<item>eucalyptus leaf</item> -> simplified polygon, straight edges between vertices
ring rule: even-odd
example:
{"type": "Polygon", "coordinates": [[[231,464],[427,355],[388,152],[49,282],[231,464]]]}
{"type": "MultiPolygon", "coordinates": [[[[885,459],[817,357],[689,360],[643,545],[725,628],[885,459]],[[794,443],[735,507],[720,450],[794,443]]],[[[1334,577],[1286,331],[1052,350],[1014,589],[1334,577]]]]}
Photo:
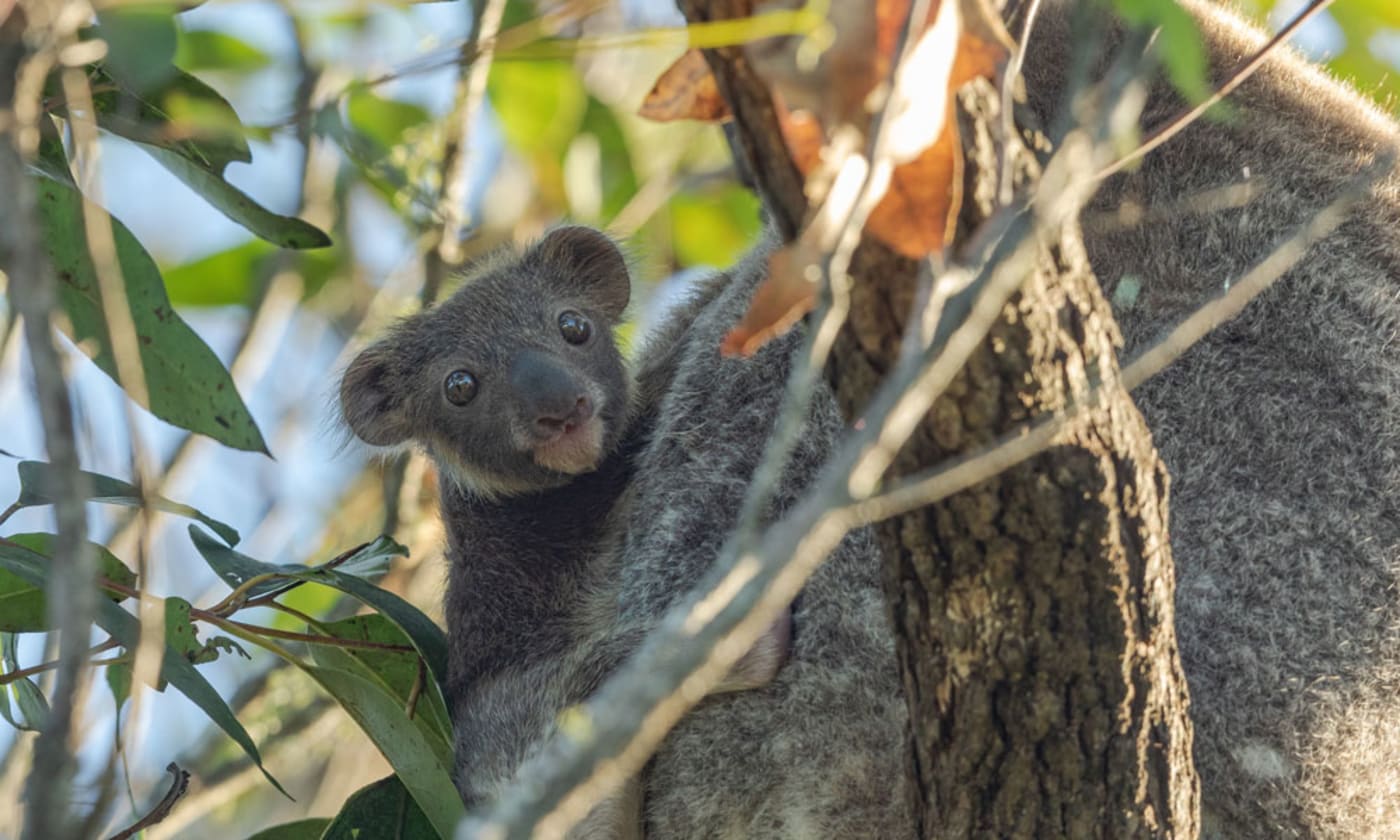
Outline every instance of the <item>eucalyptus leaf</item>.
{"type": "Polygon", "coordinates": [[[215,30],[183,30],[178,33],[178,41],[173,61],[177,66],[190,71],[237,71],[244,72],[261,69],[271,64],[271,58],[266,52],[231,35],[215,30]]]}
{"type": "MultiPolygon", "coordinates": [[[[452,730],[443,695],[438,685],[423,668],[422,661],[416,652],[335,646],[331,644],[312,644],[310,648],[312,658],[318,665],[357,674],[378,683],[403,704],[416,695],[414,717],[445,763],[452,762],[452,730]]],[[[340,639],[413,647],[411,641],[397,625],[381,614],[368,614],[317,625],[316,629],[340,639]]]]}
{"type": "MultiPolygon", "coordinates": [[[[465,809],[451,778],[451,764],[445,765],[419,727],[407,718],[398,700],[374,683],[354,674],[309,665],[304,671],[334,697],[377,747],[394,769],[398,778],[409,792],[429,824],[444,838],[451,838],[457,824],[465,815],[465,809]]],[[[398,837],[393,831],[382,833],[361,829],[359,837],[398,837]]],[[[395,807],[391,814],[400,813],[395,807]]],[[[333,836],[328,828],[327,837],[333,836]]]]}
{"type": "Polygon", "coordinates": [[[244,135],[246,131],[233,108],[212,88],[194,76],[172,68],[172,75],[158,91],[138,92],[123,84],[98,63],[89,70],[95,91],[93,97],[99,128],[138,143],[166,148],[217,173],[223,173],[229,162],[251,162],[251,151],[244,135]]]}
{"type": "Polygon", "coordinates": [[[393,557],[408,556],[408,550],[388,537],[382,536],[370,543],[363,545],[347,556],[316,567],[294,564],[274,564],[254,559],[213,541],[199,528],[190,525],[189,533],[196,548],[214,572],[231,588],[236,589],[252,578],[264,575],[278,575],[281,579],[270,579],[251,586],[246,594],[251,599],[285,591],[300,584],[300,575],[313,569],[334,567],[347,575],[359,577],[376,577],[386,572],[393,557]]]}
{"type": "Polygon", "coordinates": [[[300,219],[275,213],[263,207],[245,193],[227,182],[218,171],[209,168],[178,153],[159,146],[141,143],[141,148],[223,214],[258,236],[281,247],[298,249],[327,247],[332,243],[330,237],[314,226],[300,219]]]}
{"type": "MultiPolygon", "coordinates": [[[[247,840],[320,840],[327,828],[333,821],[329,818],[310,818],[270,827],[250,836],[247,840]]],[[[360,835],[360,840],[366,840],[375,835],[360,835]]]]}
{"type": "Polygon", "coordinates": [[[391,776],[360,789],[349,798],[321,836],[322,840],[364,840],[368,838],[395,838],[399,840],[435,840],[453,837],[452,833],[438,833],[397,776],[391,776]]]}
{"type": "Polygon", "coordinates": [[[136,334],[137,345],[148,391],[144,404],[156,416],[179,427],[203,434],[237,449],[266,452],[265,442],[220,360],[170,306],[155,262],[127,228],[97,207],[88,203],[72,185],[41,177],[36,179],[45,250],[58,278],[60,299],[71,326],[71,336],[103,371],[120,383],[99,289],[98,277],[84,229],[84,208],[110,220],[118,264],[136,334]]]}
{"type": "MultiPolygon", "coordinates": [[[[46,699],[37,685],[28,678],[21,678],[0,686],[0,715],[19,730],[38,731],[46,724],[49,714],[49,707],[46,699]],[[12,711],[10,703],[13,696],[15,707],[12,711]]],[[[17,635],[3,631],[0,635],[0,672],[9,673],[20,669],[17,653],[17,635]]]]}
{"type": "MultiPolygon", "coordinates": [[[[21,485],[20,494],[15,504],[22,508],[52,504],[55,497],[52,487],[54,482],[51,463],[36,461],[22,461],[16,466],[21,485]]],[[[136,487],[122,480],[101,474],[82,471],[88,492],[84,500],[129,507],[139,507],[143,502],[136,487]]],[[[240,538],[238,532],[230,526],[212,518],[192,507],[157,496],[150,500],[153,507],[161,511],[196,520],[210,528],[230,546],[237,544],[240,538]]]]}
{"type": "MultiPolygon", "coordinates": [[[[384,536],[360,548],[342,562],[333,566],[329,563],[314,567],[268,564],[243,555],[213,540],[194,525],[189,530],[193,544],[213,570],[231,586],[235,587],[258,574],[278,574],[298,581],[319,583],[347,594],[385,615],[404,631],[413,645],[423,657],[440,686],[446,685],[447,643],[443,631],[417,608],[393,593],[378,587],[361,577],[367,569],[375,568],[393,556],[407,556],[407,549],[384,536]]],[[[249,592],[258,592],[261,585],[276,585],[262,594],[280,591],[285,587],[285,582],[269,581],[253,587],[249,592]]]]}
{"type": "MultiPolygon", "coordinates": [[[[254,762],[273,786],[287,796],[286,792],[263,766],[256,745],[226,703],[209,683],[187,659],[167,647],[162,658],[160,678],[179,690],[202,710],[210,720],[232,738],[254,762]]],[[[45,585],[49,565],[43,557],[21,546],[0,539],[0,566],[39,588],[45,585]]],[[[94,622],[128,650],[135,650],[141,629],[139,620],[116,604],[100,598],[94,622]]]]}
{"type": "MultiPolygon", "coordinates": [[[[52,629],[54,623],[46,619],[46,599],[43,591],[10,572],[0,569],[0,631],[13,633],[26,632],[38,632],[52,629]]],[[[94,543],[87,543],[97,557],[99,573],[109,580],[130,587],[135,585],[136,575],[104,547],[94,543]]],[[[54,535],[45,533],[21,533],[3,537],[49,559],[53,556],[54,535]]],[[[113,601],[122,601],[126,596],[108,592],[113,601]]]]}

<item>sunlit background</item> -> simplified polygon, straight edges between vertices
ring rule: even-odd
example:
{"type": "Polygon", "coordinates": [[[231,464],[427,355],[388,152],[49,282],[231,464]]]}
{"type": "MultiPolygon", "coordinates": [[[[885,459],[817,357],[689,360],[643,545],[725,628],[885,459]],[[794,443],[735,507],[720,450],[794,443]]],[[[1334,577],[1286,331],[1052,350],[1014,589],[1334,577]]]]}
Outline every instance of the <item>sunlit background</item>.
{"type": "MultiPolygon", "coordinates": [[[[435,226],[442,124],[460,72],[453,59],[471,20],[465,3],[214,2],[184,12],[177,64],[217,89],[256,133],[251,164],[231,164],[227,179],[273,211],[302,217],[332,234],[333,248],[281,255],[220,213],[130,142],[106,135],[100,145],[100,200],[160,262],[172,301],[230,369],[274,457],[244,453],[186,434],[137,409],[135,429],[127,425],[124,394],[78,351],[69,352],[82,465],[91,471],[130,478],[134,439],[160,468],[159,494],[197,507],[243,532],[242,552],[273,563],[319,562],[388,528],[413,551],[383,582],[439,619],[444,570],[430,472],[420,458],[390,469],[336,431],[331,395],[346,355],[390,320],[419,307],[426,232],[435,226]],[[309,150],[297,135],[298,114],[312,112],[309,150]]],[[[694,124],[653,124],[633,116],[644,92],[684,43],[660,30],[682,23],[668,0],[623,0],[566,27],[577,53],[550,59],[498,55],[468,146],[468,254],[527,240],[563,218],[606,226],[625,240],[634,259],[635,313],[644,314],[666,277],[732,262],[758,232],[757,203],[733,181],[719,128],[694,124]]],[[[295,802],[278,795],[236,747],[178,692],[146,693],[138,719],[119,718],[103,680],[95,680],[83,715],[83,780],[90,784],[120,744],[119,788],[111,825],[127,824],[165,790],[165,764],[174,760],[197,776],[189,798],[147,836],[246,836],[260,827],[303,816],[334,814],[349,793],[390,771],[363,735],[307,678],[252,647],[250,660],[228,655],[202,669],[239,715],[295,802]]],[[[1400,32],[1376,27],[1375,0],[1341,0],[1301,31],[1296,43],[1386,103],[1399,90],[1400,32]]],[[[43,444],[14,317],[5,308],[0,363],[0,449],[19,458],[43,459],[43,444]]],[[[191,547],[184,521],[162,519],[151,543],[148,591],[209,604],[228,592],[191,547]]],[[[0,724],[0,803],[19,802],[32,738],[0,724]]],[[[139,535],[122,508],[89,505],[92,538],[123,558],[135,551],[139,535]]],[[[288,600],[313,616],[337,609],[335,592],[307,585],[288,600]]],[[[21,511],[4,524],[6,534],[53,530],[47,507],[21,511]]],[[[1247,3],[1271,27],[1283,25],[1303,2],[1247,3]]],[[[32,666],[47,657],[43,636],[26,634],[18,648],[19,663],[32,666]]],[[[0,507],[19,492],[11,462],[0,457],[0,507]]],[[[0,804],[0,838],[18,833],[18,809],[0,804]]],[[[510,2],[506,26],[535,16],[533,3],[510,2]]],[[[268,612],[247,620],[300,630],[288,616],[268,612]]]]}

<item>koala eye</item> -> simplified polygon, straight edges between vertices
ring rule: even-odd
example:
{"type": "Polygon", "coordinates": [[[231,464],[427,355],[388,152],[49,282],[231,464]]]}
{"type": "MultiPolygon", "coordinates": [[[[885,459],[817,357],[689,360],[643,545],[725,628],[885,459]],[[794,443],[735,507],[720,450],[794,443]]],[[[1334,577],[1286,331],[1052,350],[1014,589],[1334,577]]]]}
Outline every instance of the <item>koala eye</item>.
{"type": "Polygon", "coordinates": [[[566,310],[560,314],[558,322],[562,336],[570,344],[579,345],[583,344],[591,337],[592,329],[590,321],[580,313],[570,310],[566,310]]]}
{"type": "Polygon", "coordinates": [[[444,384],[445,395],[448,401],[457,406],[465,406],[473,399],[477,392],[478,386],[476,377],[466,370],[455,370],[447,375],[444,384]]]}

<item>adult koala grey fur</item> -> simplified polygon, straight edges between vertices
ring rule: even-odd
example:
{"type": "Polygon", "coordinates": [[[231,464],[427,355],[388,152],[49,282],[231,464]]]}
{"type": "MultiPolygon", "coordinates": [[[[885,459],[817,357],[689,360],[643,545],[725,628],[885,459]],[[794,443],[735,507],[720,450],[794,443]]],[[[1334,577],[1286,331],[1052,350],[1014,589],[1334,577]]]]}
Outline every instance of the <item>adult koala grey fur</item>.
{"type": "MultiPolygon", "coordinates": [[[[1400,837],[1400,263],[1400,175],[1392,169],[1334,235],[1319,244],[1270,291],[1135,393],[1173,478],[1171,526],[1178,574],[1177,629],[1190,690],[1207,838],[1400,837]]],[[[1123,282],[1139,284],[1117,309],[1129,359],[1264,258],[1278,242],[1343,193],[1360,171],[1397,147],[1400,125],[1290,50],[1282,50],[1231,97],[1231,117],[1198,121],[1135,169],[1107,181],[1084,215],[1090,261],[1111,295],[1123,282]],[[1211,198],[1241,184],[1255,193],[1234,205],[1211,198]]],[[[755,262],[737,268],[730,291],[701,315],[659,414],[658,431],[639,464],[633,490],[650,532],[630,532],[626,560],[655,592],[688,580],[667,577],[666,558],[718,546],[758,454],[746,432],[768,428],[748,410],[771,411],[792,339],[770,348],[748,365],[724,367],[711,348],[741,309],[755,262]]],[[[647,823],[654,837],[695,836],[704,801],[714,799],[708,818],[734,836],[783,836],[774,824],[725,825],[724,814],[780,813],[787,783],[766,775],[778,771],[818,786],[847,770],[828,753],[793,750],[787,771],[761,753],[786,739],[810,740],[801,711],[778,712],[782,672],[766,690],[707,701],[680,725],[650,769],[647,823]],[[745,800],[745,773],[751,785],[773,785],[745,800]],[[702,739],[705,731],[722,733],[719,744],[702,739]],[[726,813],[726,801],[753,804],[726,813]],[[723,735],[727,715],[738,735],[723,735]]],[[[808,663],[859,678],[859,656],[873,668],[869,693],[830,681],[861,704],[886,702],[886,643],[872,603],[873,572],[861,565],[866,536],[857,533],[794,605],[794,671],[808,663]],[[830,621],[840,639],[809,661],[801,652],[805,634],[824,633],[830,621]],[[822,582],[848,574],[855,622],[840,607],[847,597],[822,582]]],[[[1049,126],[1060,111],[1074,52],[1070,0],[1044,2],[1024,63],[1030,108],[1049,126]]],[[[1221,80],[1266,39],[1232,12],[1202,0],[1180,0],[1200,25],[1214,78],[1221,80]]],[[[840,426],[822,394],[791,472],[806,475],[834,440],[840,426]]],[[[831,739],[848,739],[851,725],[892,746],[901,712],[891,708],[856,722],[830,717],[831,739]]],[[[1184,104],[1164,81],[1152,86],[1141,122],[1151,128],[1180,112],[1184,104]]],[[[885,823],[816,824],[810,836],[888,837],[901,815],[890,812],[885,823]]],[[[872,772],[900,772],[900,764],[874,751],[860,754],[872,772]]],[[[825,690],[815,679],[803,691],[825,690]]]]}
{"type": "MultiPolygon", "coordinates": [[[[1400,174],[1390,171],[1343,225],[1256,302],[1134,393],[1173,478],[1169,522],[1177,567],[1176,628],[1191,695],[1206,837],[1400,837],[1400,335],[1400,174]]],[[[1145,159],[1138,170],[1108,180],[1084,215],[1089,260],[1109,294],[1122,282],[1141,284],[1116,310],[1130,358],[1241,275],[1342,192],[1357,173],[1400,143],[1400,125],[1290,50],[1283,50],[1230,97],[1232,115],[1199,121],[1145,159]],[[1258,192],[1240,205],[1210,208],[1211,192],[1242,185],[1258,192]]],[[[1028,44],[1025,69],[1030,104],[1049,126],[1059,110],[1073,47],[1068,0],[1045,5],[1028,44]]],[[[1265,42],[1264,35],[1219,6],[1197,0],[1179,0],[1200,24],[1215,79],[1221,80],[1265,42]]],[[[1150,129],[1184,107],[1164,82],[1153,88],[1141,122],[1150,129]]]]}

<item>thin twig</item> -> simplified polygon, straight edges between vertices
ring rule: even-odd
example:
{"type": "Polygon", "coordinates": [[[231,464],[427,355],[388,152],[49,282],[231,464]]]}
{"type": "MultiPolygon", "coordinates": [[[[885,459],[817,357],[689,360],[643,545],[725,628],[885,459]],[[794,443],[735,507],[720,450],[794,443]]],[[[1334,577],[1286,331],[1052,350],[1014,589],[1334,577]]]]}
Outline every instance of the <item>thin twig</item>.
{"type": "MultiPolygon", "coordinates": [[[[0,686],[55,669],[61,664],[61,660],[53,660],[36,665],[0,674],[0,686]]],[[[86,655],[90,657],[118,646],[118,642],[113,639],[109,639],[98,645],[89,648],[86,655]]]]}
{"type": "Polygon", "coordinates": [[[114,834],[109,840],[127,840],[143,830],[160,822],[166,818],[179,800],[184,796],[188,789],[189,773],[172,762],[165,768],[173,777],[170,788],[158,803],[143,817],[131,826],[114,834]]]}

